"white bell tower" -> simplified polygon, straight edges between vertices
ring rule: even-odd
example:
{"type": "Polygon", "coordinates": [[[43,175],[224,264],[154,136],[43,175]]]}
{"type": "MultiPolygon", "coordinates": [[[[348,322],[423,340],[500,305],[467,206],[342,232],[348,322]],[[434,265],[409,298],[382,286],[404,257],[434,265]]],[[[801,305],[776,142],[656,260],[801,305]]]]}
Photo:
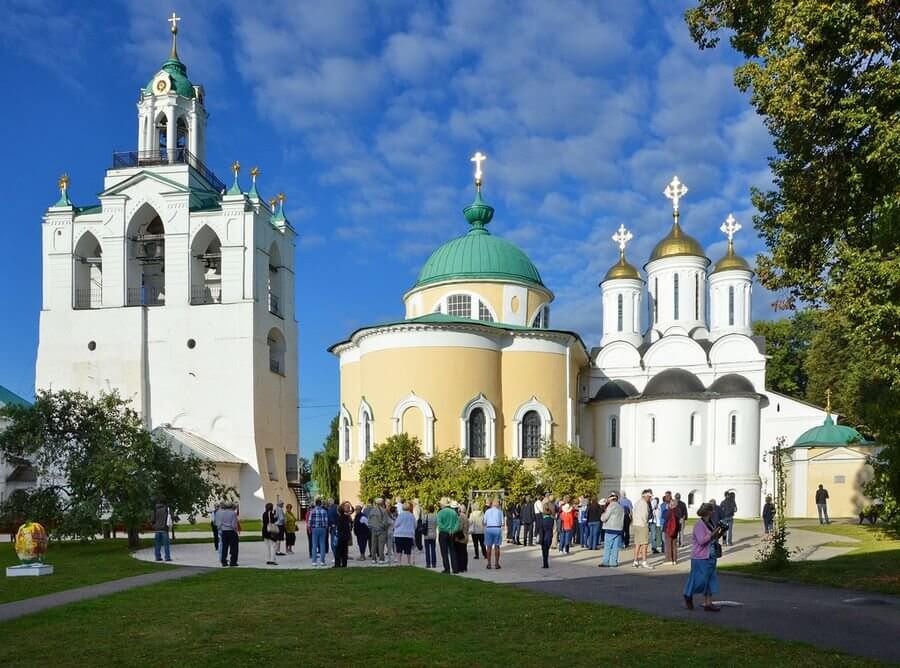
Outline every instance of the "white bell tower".
{"type": "Polygon", "coordinates": [[[600,285],[602,294],[603,322],[603,333],[601,341],[601,347],[615,341],[626,341],[637,347],[642,342],[640,317],[643,282],[637,269],[625,260],[625,249],[628,242],[633,238],[633,234],[622,225],[611,239],[619,245],[619,261],[610,268],[600,285]]]}
{"type": "Polygon", "coordinates": [[[735,253],[733,236],[741,227],[730,213],[720,228],[728,238],[728,244],[726,255],[716,263],[709,277],[711,296],[710,321],[710,336],[714,340],[726,334],[738,333],[750,336],[752,332],[751,319],[751,299],[753,272],[748,262],[743,258],[735,253]]]}
{"type": "Polygon", "coordinates": [[[153,161],[174,163],[179,162],[188,162],[192,156],[201,162],[205,160],[205,134],[208,115],[204,107],[204,92],[202,86],[192,84],[187,77],[185,64],[180,61],[177,51],[177,22],[182,20],[174,14],[168,19],[171,25],[172,45],[169,57],[140,94],[138,105],[139,126],[138,135],[138,156],[146,163],[153,161]]]}

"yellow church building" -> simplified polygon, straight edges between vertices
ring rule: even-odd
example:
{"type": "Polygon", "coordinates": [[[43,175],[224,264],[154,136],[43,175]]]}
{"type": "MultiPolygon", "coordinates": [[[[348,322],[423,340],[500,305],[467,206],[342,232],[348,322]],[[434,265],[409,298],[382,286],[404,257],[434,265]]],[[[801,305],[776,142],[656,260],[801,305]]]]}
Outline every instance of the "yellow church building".
{"type": "Polygon", "coordinates": [[[359,499],[359,470],[374,444],[401,432],[418,438],[426,455],[457,446],[471,459],[488,461],[498,456],[538,459],[543,441],[575,442],[577,425],[576,415],[578,371],[589,364],[589,353],[578,334],[551,328],[549,319],[554,293],[544,284],[536,267],[518,247],[488,231],[495,210],[482,199],[480,159],[476,154],[476,197],[464,210],[469,232],[440,246],[425,263],[414,286],[403,297],[406,319],[361,328],[329,349],[340,361],[340,409],[339,456],[341,468],[341,499],[359,499]]]}

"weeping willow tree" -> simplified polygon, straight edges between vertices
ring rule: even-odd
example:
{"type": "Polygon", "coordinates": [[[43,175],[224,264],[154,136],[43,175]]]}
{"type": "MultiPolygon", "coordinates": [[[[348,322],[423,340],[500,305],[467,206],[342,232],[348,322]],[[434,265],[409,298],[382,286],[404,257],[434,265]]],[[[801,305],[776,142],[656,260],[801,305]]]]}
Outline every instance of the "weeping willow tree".
{"type": "Polygon", "coordinates": [[[339,423],[339,416],[335,416],[331,422],[329,434],[323,444],[323,449],[315,453],[312,460],[311,473],[312,479],[318,487],[319,494],[324,498],[338,499],[340,476],[340,467],[338,463],[339,423]]]}

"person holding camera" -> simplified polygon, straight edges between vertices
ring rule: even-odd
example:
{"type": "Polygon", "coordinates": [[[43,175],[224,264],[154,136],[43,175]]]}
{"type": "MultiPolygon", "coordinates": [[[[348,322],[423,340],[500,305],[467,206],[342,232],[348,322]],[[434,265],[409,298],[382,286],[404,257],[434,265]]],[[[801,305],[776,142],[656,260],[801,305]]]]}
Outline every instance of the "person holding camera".
{"type": "Polygon", "coordinates": [[[722,523],[713,523],[712,518],[714,507],[708,503],[703,503],[698,511],[700,521],[695,524],[692,535],[691,568],[690,575],[683,591],[685,606],[690,610],[694,609],[693,596],[697,594],[704,594],[704,611],[717,612],[721,609],[712,603],[712,595],[719,592],[716,571],[717,560],[721,555],[721,546],[718,540],[727,530],[727,526],[722,523]]]}

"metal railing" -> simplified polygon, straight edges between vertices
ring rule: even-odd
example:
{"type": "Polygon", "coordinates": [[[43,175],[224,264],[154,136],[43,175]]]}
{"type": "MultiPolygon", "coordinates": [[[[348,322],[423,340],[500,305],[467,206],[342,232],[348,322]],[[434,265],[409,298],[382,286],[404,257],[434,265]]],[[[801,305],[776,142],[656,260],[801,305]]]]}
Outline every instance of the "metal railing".
{"type": "Polygon", "coordinates": [[[102,305],[102,291],[96,288],[75,289],[73,308],[78,309],[89,309],[100,308],[102,305]]]}
{"type": "Polygon", "coordinates": [[[187,149],[182,147],[171,150],[164,148],[155,150],[114,152],[112,168],[117,169],[146,166],[152,166],[170,164],[187,164],[206,180],[217,193],[223,192],[226,188],[225,184],[200,160],[187,149]]]}
{"type": "Polygon", "coordinates": [[[221,303],[222,299],[222,292],[221,285],[215,284],[207,284],[203,285],[196,285],[192,286],[191,295],[191,304],[195,305],[214,304],[221,303]]]}
{"type": "Polygon", "coordinates": [[[128,288],[126,296],[126,306],[165,306],[165,294],[160,288],[149,286],[145,286],[141,288],[128,288]]]}

